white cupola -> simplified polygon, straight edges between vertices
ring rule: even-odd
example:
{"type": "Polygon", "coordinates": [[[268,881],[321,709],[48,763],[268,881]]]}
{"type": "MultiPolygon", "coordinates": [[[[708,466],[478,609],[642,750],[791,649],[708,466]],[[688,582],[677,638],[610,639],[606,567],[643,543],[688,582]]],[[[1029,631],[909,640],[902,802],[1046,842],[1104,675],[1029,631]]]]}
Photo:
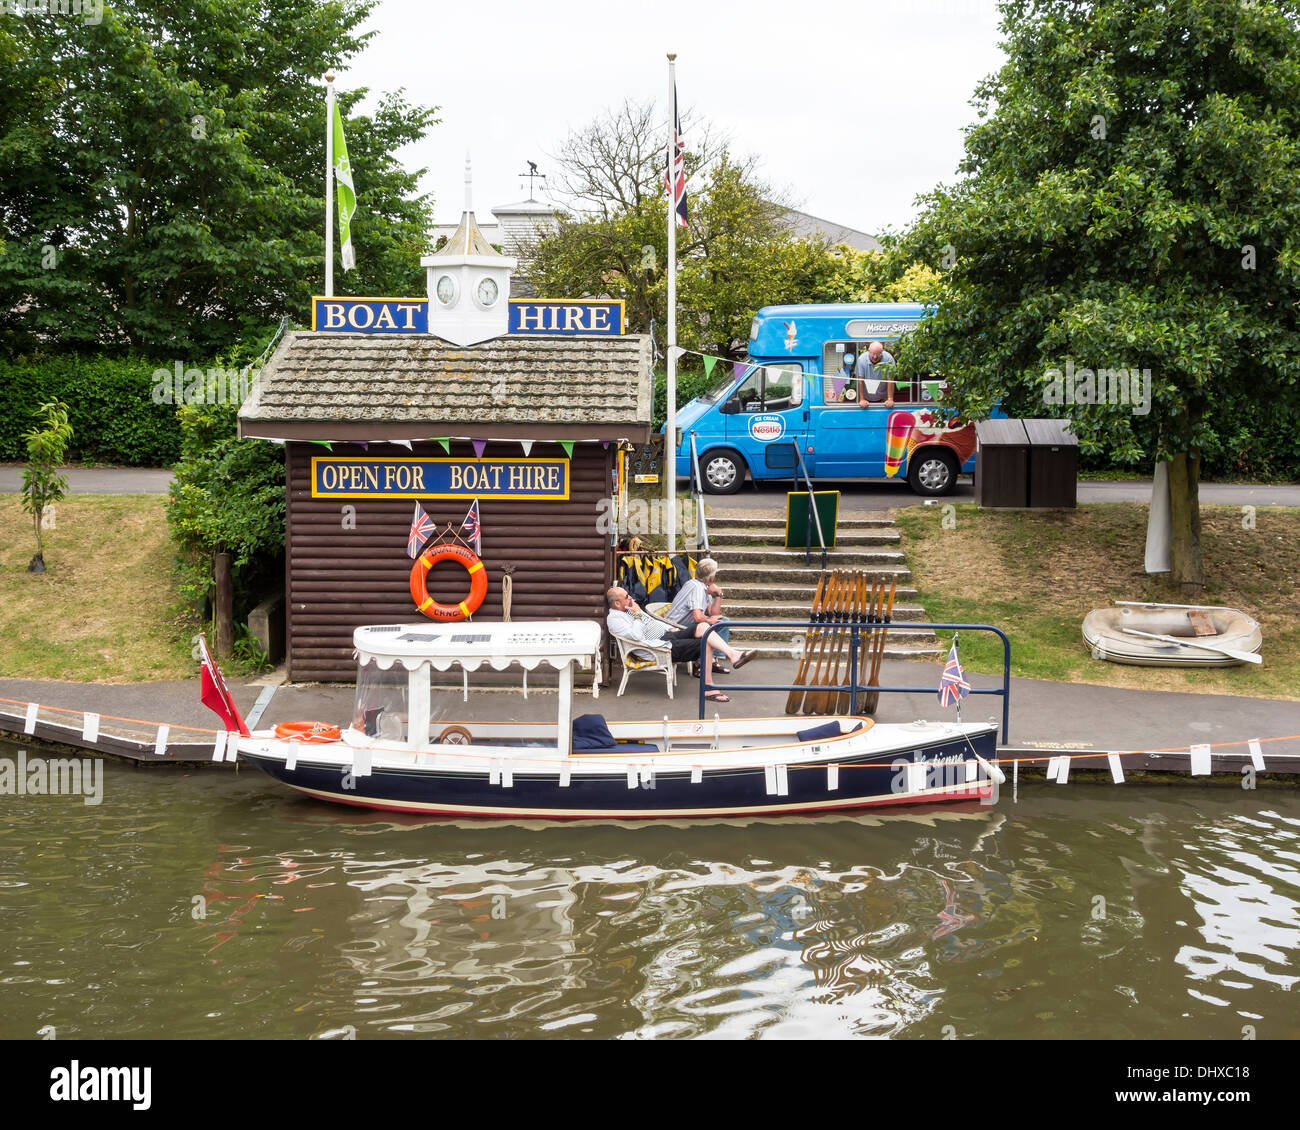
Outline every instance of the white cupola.
{"type": "Polygon", "coordinates": [[[498,254],[480,231],[473,212],[470,162],[467,154],[465,173],[465,207],[459,226],[441,250],[421,258],[420,263],[425,266],[429,308],[428,331],[457,345],[470,345],[508,333],[511,272],[518,266],[516,258],[498,254]]]}

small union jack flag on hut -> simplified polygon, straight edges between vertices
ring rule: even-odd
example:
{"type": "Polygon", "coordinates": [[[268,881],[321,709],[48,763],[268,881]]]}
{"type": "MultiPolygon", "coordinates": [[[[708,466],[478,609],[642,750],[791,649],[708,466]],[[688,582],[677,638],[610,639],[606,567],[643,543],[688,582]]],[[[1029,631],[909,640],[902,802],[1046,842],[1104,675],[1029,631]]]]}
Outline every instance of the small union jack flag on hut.
{"type": "Polygon", "coordinates": [[[938,693],[941,705],[946,706],[957,704],[968,694],[971,688],[965,677],[959,660],[958,647],[958,639],[955,635],[942,676],[938,693]]]}
{"type": "Polygon", "coordinates": [[[461,530],[467,537],[473,541],[475,554],[481,556],[481,529],[479,517],[479,500],[475,499],[468,512],[462,524],[461,530]]]}
{"type": "Polygon", "coordinates": [[[417,500],[415,507],[413,518],[410,528],[407,554],[413,559],[417,557],[423,544],[434,533],[435,525],[417,500]]]}

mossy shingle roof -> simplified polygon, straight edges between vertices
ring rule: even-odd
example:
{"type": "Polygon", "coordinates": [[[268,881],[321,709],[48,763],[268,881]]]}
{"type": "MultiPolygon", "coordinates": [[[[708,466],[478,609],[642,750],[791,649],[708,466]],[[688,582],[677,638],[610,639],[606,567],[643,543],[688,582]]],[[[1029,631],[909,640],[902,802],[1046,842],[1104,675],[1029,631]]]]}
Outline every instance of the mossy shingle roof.
{"type": "Polygon", "coordinates": [[[620,429],[642,431],[651,425],[651,344],[646,336],[548,338],[509,336],[462,348],[428,334],[358,334],[299,331],[286,334],[240,410],[241,432],[246,435],[338,439],[359,435],[358,426],[373,425],[389,435],[470,434],[458,426],[482,435],[495,425],[515,435],[526,426],[605,439],[620,429]]]}

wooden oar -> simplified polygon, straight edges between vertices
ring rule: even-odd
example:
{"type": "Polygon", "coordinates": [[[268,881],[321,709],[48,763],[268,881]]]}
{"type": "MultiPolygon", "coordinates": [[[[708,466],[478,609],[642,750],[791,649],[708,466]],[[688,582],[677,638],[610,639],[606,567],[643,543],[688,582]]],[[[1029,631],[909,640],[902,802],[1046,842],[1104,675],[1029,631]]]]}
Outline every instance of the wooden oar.
{"type": "Polygon", "coordinates": [[[810,689],[805,697],[802,709],[805,714],[819,713],[823,692],[819,689],[824,682],[827,661],[829,661],[831,629],[839,603],[844,582],[841,570],[833,571],[823,618],[823,626],[819,635],[817,655],[813,674],[809,681],[810,689]]]}
{"type": "MultiPolygon", "coordinates": [[[[832,688],[839,682],[839,673],[847,632],[844,626],[850,613],[853,590],[853,572],[845,570],[837,603],[833,611],[831,636],[828,646],[828,663],[823,679],[823,687],[832,688]]],[[[817,697],[813,713],[834,714],[838,701],[838,691],[826,688],[817,697]]]]}
{"type": "MultiPolygon", "coordinates": [[[[867,627],[860,635],[858,667],[858,685],[865,685],[870,673],[870,664],[875,636],[873,627],[877,614],[877,607],[883,601],[884,589],[884,577],[880,574],[871,574],[870,579],[870,586],[865,613],[865,620],[867,627]]],[[[860,711],[865,700],[859,700],[860,711]]]]}
{"type": "MultiPolygon", "coordinates": [[[[892,609],[897,587],[897,577],[891,578],[888,596],[884,599],[872,657],[871,671],[868,686],[878,686],[880,670],[886,641],[887,627],[890,622],[892,609]]],[[[879,691],[872,693],[869,700],[870,707],[867,713],[874,715],[879,703],[879,691]]]]}
{"type": "Polygon", "coordinates": [[[818,618],[819,625],[812,647],[806,681],[807,685],[810,689],[803,693],[798,708],[804,713],[810,713],[810,700],[815,692],[811,689],[819,683],[826,643],[826,626],[835,600],[839,582],[838,571],[833,571],[829,574],[818,618]]]}
{"type": "MultiPolygon", "coordinates": [[[[852,573],[852,590],[851,609],[848,622],[851,626],[860,623],[863,613],[865,575],[859,570],[852,573]]],[[[836,706],[832,712],[841,715],[847,714],[850,706],[850,690],[842,690],[838,692],[836,706]]],[[[850,630],[846,634],[848,639],[847,668],[845,675],[852,670],[853,638],[850,630]]]]}
{"type": "Polygon", "coordinates": [[[1232,658],[1242,662],[1262,664],[1262,657],[1255,653],[1235,650],[1162,634],[1149,633],[1129,628],[1122,628],[1124,633],[1162,641],[1181,646],[1196,648],[1232,658]]]}
{"type": "MultiPolygon", "coordinates": [[[[813,628],[809,627],[805,633],[803,649],[793,682],[800,687],[789,692],[785,709],[787,714],[795,714],[799,712],[801,703],[806,692],[803,688],[811,662],[813,642],[815,637],[813,628]]],[[[823,572],[820,576],[810,611],[810,622],[816,623],[819,619],[822,608],[823,595],[826,587],[827,574],[823,572]]]]}

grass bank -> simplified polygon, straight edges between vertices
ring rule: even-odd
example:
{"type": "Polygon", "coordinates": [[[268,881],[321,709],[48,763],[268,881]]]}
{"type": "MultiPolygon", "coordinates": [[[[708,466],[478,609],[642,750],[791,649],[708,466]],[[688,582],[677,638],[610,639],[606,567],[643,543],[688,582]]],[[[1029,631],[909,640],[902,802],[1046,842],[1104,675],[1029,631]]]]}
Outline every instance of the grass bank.
{"type": "MultiPolygon", "coordinates": [[[[1143,568],[1147,507],[1138,503],[1092,504],[1074,510],[1026,511],[981,510],[973,505],[956,506],[954,528],[944,529],[944,507],[908,508],[895,511],[921,603],[935,622],[987,622],[1001,627],[1011,639],[1013,675],[1111,686],[1300,700],[1300,509],[1261,507],[1254,514],[1254,528],[1244,528],[1240,507],[1204,506],[1202,512],[1207,588],[1197,602],[1241,608],[1261,623],[1264,664],[1217,669],[1139,668],[1092,659],[1081,638],[1081,622],[1090,610],[1121,600],[1190,603],[1165,579],[1147,576],[1143,568]]],[[[968,633],[962,640],[963,663],[976,672],[1001,672],[1001,643],[986,633],[968,633]]]]}
{"type": "Polygon", "coordinates": [[[18,494],[0,496],[0,676],[113,683],[188,678],[196,674],[182,620],[174,617],[175,594],[171,581],[172,548],[169,541],[163,497],[134,495],[73,495],[55,506],[55,527],[44,531],[46,574],[28,574],[25,569],[36,549],[30,516],[21,511],[18,494]]]}

